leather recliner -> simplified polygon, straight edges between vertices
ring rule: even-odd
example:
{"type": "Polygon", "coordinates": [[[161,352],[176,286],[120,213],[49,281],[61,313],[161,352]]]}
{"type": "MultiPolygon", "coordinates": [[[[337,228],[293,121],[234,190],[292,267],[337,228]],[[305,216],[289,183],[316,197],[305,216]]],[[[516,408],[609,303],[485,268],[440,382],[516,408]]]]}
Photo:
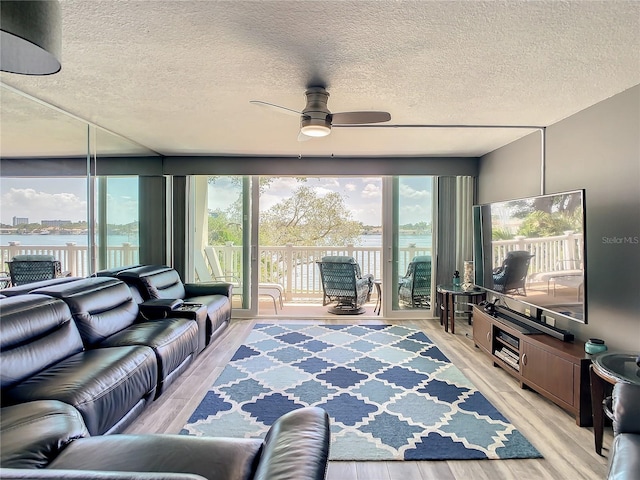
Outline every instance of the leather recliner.
{"type": "Polygon", "coordinates": [[[91,277],[70,283],[42,288],[33,292],[47,295],[61,299],[68,305],[79,330],[84,343],[88,349],[131,345],[143,345],[152,348],[157,358],[158,372],[156,396],[160,395],[168,385],[184,371],[195,358],[198,346],[198,327],[195,322],[184,318],[167,318],[145,321],[139,316],[139,306],[132,297],[129,287],[122,281],[112,278],[91,277]]]}
{"type": "Polygon", "coordinates": [[[153,351],[149,346],[133,345],[124,345],[86,349],[77,326],[66,303],[61,300],[38,294],[29,294],[0,299],[0,323],[3,329],[0,338],[0,382],[3,405],[16,404],[45,399],[55,399],[73,406],[79,411],[89,432],[94,435],[121,432],[144,408],[154,398],[158,380],[157,362],[153,351]]]}
{"type": "Polygon", "coordinates": [[[228,283],[218,282],[196,283],[183,283],[177,271],[167,265],[145,265],[120,271],[116,274],[117,278],[138,289],[145,301],[161,299],[180,299],[187,303],[205,305],[207,312],[207,320],[206,341],[207,346],[225,328],[231,319],[232,310],[231,305],[232,292],[233,286],[228,283]]]}
{"type": "Polygon", "coordinates": [[[0,476],[4,479],[29,479],[174,480],[258,480],[320,480],[325,479],[329,447],[329,418],[324,410],[312,407],[298,409],[282,416],[272,425],[264,440],[182,436],[178,435],[116,435],[89,437],[80,417],[72,407],[56,401],[43,401],[3,408],[1,417],[0,440],[3,446],[0,456],[0,476]]]}

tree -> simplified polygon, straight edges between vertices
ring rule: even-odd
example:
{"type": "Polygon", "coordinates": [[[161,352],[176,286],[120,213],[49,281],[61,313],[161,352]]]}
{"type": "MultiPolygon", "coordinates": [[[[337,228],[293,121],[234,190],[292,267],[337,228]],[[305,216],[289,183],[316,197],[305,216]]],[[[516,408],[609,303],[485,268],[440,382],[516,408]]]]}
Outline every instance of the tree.
{"type": "Polygon", "coordinates": [[[529,201],[518,202],[512,216],[523,219],[516,234],[531,238],[554,235],[562,235],[565,230],[581,231],[581,225],[582,213],[579,207],[580,198],[575,195],[569,194],[565,195],[543,196],[529,201]]]}
{"type": "Polygon", "coordinates": [[[240,224],[229,217],[228,213],[218,210],[213,211],[209,211],[208,222],[208,241],[209,245],[223,245],[227,242],[232,242],[237,245],[242,245],[242,234],[240,224]]]}
{"type": "Polygon", "coordinates": [[[542,211],[535,211],[527,216],[518,229],[518,234],[530,238],[543,237],[556,235],[560,235],[565,231],[574,230],[576,226],[575,222],[567,215],[559,213],[550,213],[542,211]]]}
{"type": "Polygon", "coordinates": [[[260,224],[260,245],[282,245],[291,244],[315,246],[344,245],[350,243],[354,243],[362,231],[362,224],[351,219],[351,212],[346,208],[344,200],[339,193],[333,192],[321,196],[314,190],[306,186],[300,186],[294,191],[292,196],[283,200],[261,215],[260,224]]]}

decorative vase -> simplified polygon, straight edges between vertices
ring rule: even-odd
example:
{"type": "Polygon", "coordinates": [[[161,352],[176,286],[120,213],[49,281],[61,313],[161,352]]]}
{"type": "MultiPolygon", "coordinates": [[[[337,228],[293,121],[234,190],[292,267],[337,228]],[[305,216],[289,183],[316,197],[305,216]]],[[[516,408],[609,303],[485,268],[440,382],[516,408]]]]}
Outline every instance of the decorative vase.
{"type": "Polygon", "coordinates": [[[464,289],[470,289],[474,287],[474,261],[464,261],[463,281],[462,285],[464,289]]]}

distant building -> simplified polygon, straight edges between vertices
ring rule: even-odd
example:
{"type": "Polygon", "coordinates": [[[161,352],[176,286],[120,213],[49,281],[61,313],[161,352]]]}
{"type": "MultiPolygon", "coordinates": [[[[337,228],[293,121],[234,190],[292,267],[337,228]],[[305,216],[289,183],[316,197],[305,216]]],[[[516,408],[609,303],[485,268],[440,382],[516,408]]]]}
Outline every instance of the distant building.
{"type": "Polygon", "coordinates": [[[42,220],[40,224],[44,227],[60,227],[72,223],[71,220],[42,220]]]}
{"type": "Polygon", "coordinates": [[[16,226],[24,224],[29,224],[29,219],[25,217],[18,217],[14,216],[13,219],[13,226],[16,226]]]}

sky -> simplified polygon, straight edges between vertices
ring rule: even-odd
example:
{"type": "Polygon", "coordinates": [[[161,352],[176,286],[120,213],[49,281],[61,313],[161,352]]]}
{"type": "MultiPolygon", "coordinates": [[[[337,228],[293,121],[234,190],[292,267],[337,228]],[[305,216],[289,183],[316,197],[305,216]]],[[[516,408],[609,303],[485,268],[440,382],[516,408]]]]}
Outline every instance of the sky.
{"type": "MultiPolygon", "coordinates": [[[[14,216],[28,218],[30,223],[39,223],[43,220],[69,220],[73,222],[87,221],[87,186],[85,178],[4,178],[0,179],[0,220],[3,224],[12,225],[14,216]]],[[[122,178],[109,177],[108,198],[109,223],[120,224],[130,223],[138,218],[137,200],[138,194],[136,177],[122,178]]]]}
{"type": "MultiPolygon", "coordinates": [[[[53,178],[0,178],[0,221],[11,226],[13,216],[26,217],[33,223],[57,219],[77,222],[86,220],[87,199],[86,182],[84,178],[69,179],[53,178]]],[[[311,187],[320,195],[332,192],[340,192],[352,214],[352,219],[367,225],[378,226],[382,224],[382,177],[339,177],[323,178],[309,177],[305,183],[298,182],[295,177],[277,177],[261,196],[261,210],[266,210],[288,196],[300,185],[311,187]]],[[[399,196],[400,208],[400,224],[415,223],[422,221],[430,222],[432,218],[431,210],[432,206],[431,182],[424,181],[426,177],[402,177],[399,196]]],[[[109,177],[108,200],[109,223],[120,224],[129,223],[137,219],[137,184],[135,177],[121,178],[109,177]]],[[[215,195],[209,195],[210,200],[209,209],[224,208],[237,199],[239,188],[219,177],[210,189],[215,188],[215,195]]]]}
{"type": "MultiPolygon", "coordinates": [[[[351,212],[353,220],[359,221],[366,225],[375,226],[382,226],[382,177],[308,177],[306,182],[300,182],[294,177],[277,177],[260,197],[260,207],[263,212],[290,195],[297,188],[302,185],[312,188],[320,195],[326,194],[330,192],[337,192],[341,194],[351,212]]],[[[432,218],[432,206],[431,183],[425,180],[426,177],[402,177],[400,187],[399,199],[401,207],[400,224],[413,223],[424,221],[431,222],[432,218]]],[[[226,182],[222,179],[217,179],[215,185],[210,185],[209,210],[218,208],[224,210],[237,199],[239,189],[231,184],[226,182]]]]}

